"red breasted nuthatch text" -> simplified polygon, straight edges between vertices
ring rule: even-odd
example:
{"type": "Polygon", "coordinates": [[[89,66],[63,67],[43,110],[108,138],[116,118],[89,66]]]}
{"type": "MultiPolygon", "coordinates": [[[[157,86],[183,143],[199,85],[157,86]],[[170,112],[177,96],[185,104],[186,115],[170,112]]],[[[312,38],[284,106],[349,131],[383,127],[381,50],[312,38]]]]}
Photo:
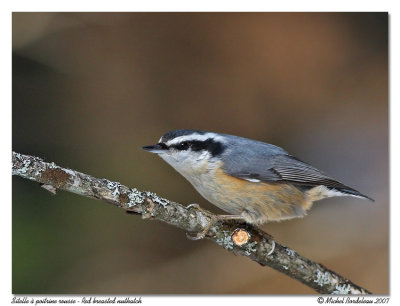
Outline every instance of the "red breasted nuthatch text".
{"type": "Polygon", "coordinates": [[[220,219],[241,219],[251,224],[261,224],[271,221],[280,221],[305,216],[307,212],[315,201],[334,196],[350,196],[372,200],[371,198],[331,178],[321,171],[290,155],[281,148],[267,143],[231,135],[193,130],[175,130],[164,134],[156,145],[144,146],[144,150],[157,154],[188,180],[204,198],[221,209],[234,215],[219,215],[220,219]]]}

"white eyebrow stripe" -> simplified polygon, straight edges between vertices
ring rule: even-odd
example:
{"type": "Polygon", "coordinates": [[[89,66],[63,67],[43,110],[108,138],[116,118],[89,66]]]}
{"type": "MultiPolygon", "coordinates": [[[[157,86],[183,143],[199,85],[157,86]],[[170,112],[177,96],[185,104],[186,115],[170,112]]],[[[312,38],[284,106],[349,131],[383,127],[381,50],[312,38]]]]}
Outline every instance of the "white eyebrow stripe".
{"type": "Polygon", "coordinates": [[[207,133],[205,134],[195,134],[180,136],[172,139],[166,142],[166,146],[167,144],[168,146],[180,143],[184,141],[204,141],[208,139],[212,139],[216,141],[224,142],[224,137],[214,133],[207,133]]]}

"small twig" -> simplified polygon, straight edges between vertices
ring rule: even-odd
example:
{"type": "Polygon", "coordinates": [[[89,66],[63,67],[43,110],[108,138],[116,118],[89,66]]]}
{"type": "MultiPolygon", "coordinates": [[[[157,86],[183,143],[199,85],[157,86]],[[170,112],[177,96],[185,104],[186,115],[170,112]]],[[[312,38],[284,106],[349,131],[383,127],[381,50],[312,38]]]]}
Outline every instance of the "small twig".
{"type": "MultiPolygon", "coordinates": [[[[139,214],[145,219],[150,218],[162,221],[180,228],[188,232],[198,233],[209,223],[212,213],[196,209],[189,209],[178,203],[162,198],[151,192],[143,192],[106,179],[101,179],[73,170],[59,167],[52,163],[46,163],[40,158],[21,154],[13,152],[12,159],[12,174],[44,184],[47,190],[56,191],[49,186],[92,198],[102,200],[133,213],[139,214]]],[[[206,238],[213,241],[232,253],[244,256],[262,265],[271,267],[301,282],[322,294],[370,294],[370,292],[364,289],[325,267],[302,256],[287,247],[275,242],[271,236],[257,228],[248,224],[240,224],[231,221],[219,222],[212,226],[206,238]]]]}

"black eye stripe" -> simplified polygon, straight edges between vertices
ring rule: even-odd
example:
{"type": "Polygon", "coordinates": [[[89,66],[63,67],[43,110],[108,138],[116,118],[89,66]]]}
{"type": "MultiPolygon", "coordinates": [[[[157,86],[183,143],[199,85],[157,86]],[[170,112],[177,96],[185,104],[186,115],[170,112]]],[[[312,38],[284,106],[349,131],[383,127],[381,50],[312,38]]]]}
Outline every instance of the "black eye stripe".
{"type": "Polygon", "coordinates": [[[219,142],[217,142],[212,139],[206,139],[208,140],[200,141],[198,140],[186,141],[173,145],[169,146],[177,150],[184,151],[189,149],[196,152],[198,151],[205,150],[209,151],[213,156],[215,156],[221,154],[225,149],[223,145],[219,142]]]}
{"type": "Polygon", "coordinates": [[[164,143],[160,143],[156,144],[158,145],[163,149],[168,149],[168,146],[164,143]]]}
{"type": "Polygon", "coordinates": [[[182,142],[178,144],[177,147],[178,150],[186,150],[190,147],[190,143],[188,142],[182,142]]]}
{"type": "Polygon", "coordinates": [[[174,149],[183,151],[184,150],[188,150],[190,146],[189,142],[183,142],[169,146],[172,148],[174,148],[174,149]]]}

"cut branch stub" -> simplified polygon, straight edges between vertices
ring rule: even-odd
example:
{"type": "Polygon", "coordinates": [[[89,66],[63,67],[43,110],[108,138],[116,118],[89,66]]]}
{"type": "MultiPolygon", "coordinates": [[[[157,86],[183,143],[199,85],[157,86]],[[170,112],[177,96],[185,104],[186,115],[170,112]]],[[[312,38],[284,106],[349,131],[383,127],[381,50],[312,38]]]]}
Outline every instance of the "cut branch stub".
{"type": "MultiPolygon", "coordinates": [[[[103,201],[125,209],[127,211],[142,215],[143,219],[149,218],[162,221],[180,228],[188,232],[200,232],[211,220],[212,213],[204,210],[191,210],[178,203],[159,197],[154,193],[127,187],[117,182],[98,178],[73,170],[57,166],[53,163],[46,163],[41,158],[12,152],[12,174],[44,184],[47,190],[60,189],[103,201]]],[[[321,265],[303,257],[293,250],[274,241],[272,237],[258,228],[244,223],[238,223],[232,220],[215,223],[210,229],[211,236],[205,236],[232,253],[244,256],[264,266],[268,266],[281,272],[299,281],[323,294],[369,294],[370,292],[353,283],[345,278],[321,265]]]]}

